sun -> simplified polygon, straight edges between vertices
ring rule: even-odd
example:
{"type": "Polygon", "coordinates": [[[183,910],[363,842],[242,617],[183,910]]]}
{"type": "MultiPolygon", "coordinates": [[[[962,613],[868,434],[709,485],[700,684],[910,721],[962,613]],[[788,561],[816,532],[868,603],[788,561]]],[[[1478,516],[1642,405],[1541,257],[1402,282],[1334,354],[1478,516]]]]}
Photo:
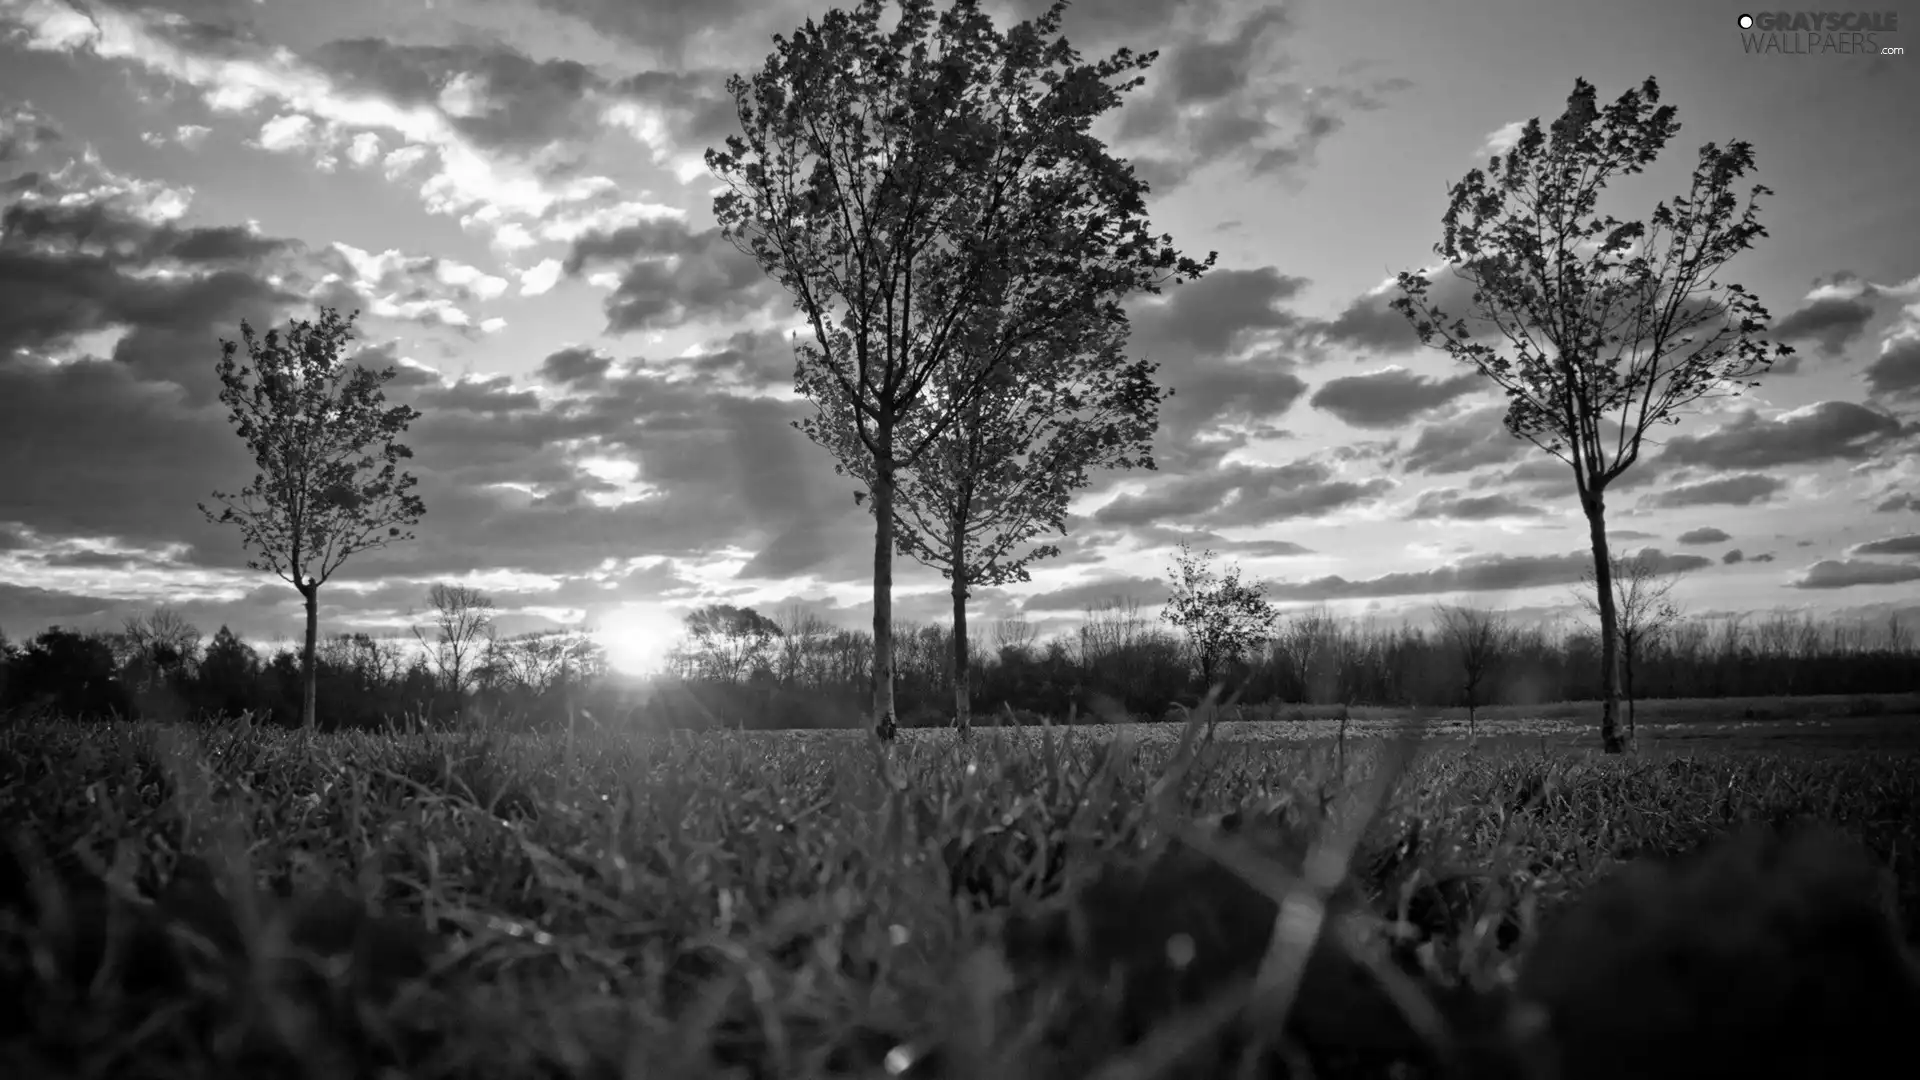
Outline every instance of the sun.
{"type": "Polygon", "coordinates": [[[605,650],[608,666],[624,674],[641,675],[657,672],[682,635],[682,623],[671,614],[657,606],[645,604],[628,604],[608,611],[599,619],[596,636],[605,650]]]}

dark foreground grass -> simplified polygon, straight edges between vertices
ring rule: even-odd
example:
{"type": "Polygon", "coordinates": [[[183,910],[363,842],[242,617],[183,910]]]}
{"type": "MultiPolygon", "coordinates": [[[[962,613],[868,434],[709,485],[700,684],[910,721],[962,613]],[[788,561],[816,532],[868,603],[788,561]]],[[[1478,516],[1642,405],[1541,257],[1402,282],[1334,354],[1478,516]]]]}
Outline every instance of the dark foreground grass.
{"type": "Polygon", "coordinates": [[[661,737],[323,736],[248,729],[27,725],[0,730],[0,811],[10,848],[0,859],[0,1075],[96,1077],[1033,1077],[1468,1075],[1526,1077],[1853,1075],[1868,1062],[1903,1060],[1920,1001],[1899,928],[1920,926],[1920,768],[1904,753],[1837,753],[1799,758],[1731,751],[1610,759],[1567,752],[1360,740],[1337,745],[1206,742],[1197,723],[1184,741],[1106,741],[1081,733],[923,734],[889,751],[842,733],[661,737]]]}

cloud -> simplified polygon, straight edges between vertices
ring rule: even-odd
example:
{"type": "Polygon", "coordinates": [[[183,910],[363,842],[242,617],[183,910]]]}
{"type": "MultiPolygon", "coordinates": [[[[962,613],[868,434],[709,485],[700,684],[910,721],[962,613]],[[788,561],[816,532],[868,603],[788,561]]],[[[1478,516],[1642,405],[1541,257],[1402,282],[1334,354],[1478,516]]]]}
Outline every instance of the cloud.
{"type": "Polygon", "coordinates": [[[1756,469],[1834,461],[1859,461],[1874,457],[1905,433],[1900,420],[1855,402],[1824,401],[1767,418],[1746,408],[1713,431],[1702,435],[1686,435],[1669,438],[1658,459],[1661,466],[1690,465],[1721,469],[1756,469]]]}
{"type": "Polygon", "coordinates": [[[1471,496],[1453,487],[1423,492],[1406,516],[1410,520],[1447,519],[1469,521],[1479,521],[1513,517],[1539,517],[1546,512],[1539,507],[1505,494],[1471,496]]]}
{"type": "MultiPolygon", "coordinates": [[[[1463,592],[1502,592],[1579,582],[1592,561],[1592,552],[1579,551],[1547,556],[1488,554],[1471,556],[1450,565],[1424,570],[1392,573],[1356,582],[1335,574],[1303,582],[1282,582],[1269,587],[1271,599],[1289,602],[1318,602],[1331,600],[1380,598],[1463,592]]],[[[1649,548],[1641,554],[1661,574],[1690,571],[1710,566],[1712,560],[1690,555],[1667,555],[1649,548]]]]}
{"type": "MultiPolygon", "coordinates": [[[[1236,165],[1252,176],[1287,179],[1314,160],[1320,145],[1343,128],[1353,114],[1382,109],[1387,98],[1411,86],[1402,78],[1364,83],[1307,83],[1288,78],[1275,46],[1293,30],[1291,15],[1283,7],[1258,4],[1233,23],[1219,16],[1193,18],[1187,28],[1161,31],[1160,61],[1146,73],[1145,86],[1125,100],[1115,138],[1157,195],[1187,183],[1201,167],[1224,162],[1236,165]]],[[[1078,40],[1078,29],[1067,29],[1078,40]]]]}
{"type": "Polygon", "coordinates": [[[1780,478],[1753,473],[1746,473],[1677,486],[1648,496],[1642,500],[1645,506],[1664,508],[1711,505],[1729,505],[1744,506],[1766,501],[1786,487],[1786,482],[1780,478]]]}
{"type": "MultiPolygon", "coordinates": [[[[1351,302],[1332,320],[1316,327],[1326,340],[1360,350],[1387,353],[1410,352],[1423,347],[1411,323],[1390,305],[1404,295],[1396,280],[1390,278],[1351,302]]],[[[1444,266],[1430,266],[1417,271],[1428,280],[1427,302],[1437,307],[1450,319],[1464,319],[1471,334],[1482,334],[1492,331],[1492,325],[1477,316],[1473,300],[1474,286],[1463,276],[1444,266]]]]}
{"type": "Polygon", "coordinates": [[[1721,543],[1731,539],[1730,535],[1721,529],[1709,526],[1697,528],[1684,532],[1676,538],[1677,542],[1686,545],[1700,545],[1721,543]]]}
{"type": "Polygon", "coordinates": [[[1891,495],[1875,506],[1874,511],[1884,513],[1894,513],[1903,511],[1920,512],[1920,497],[1910,493],[1900,492],[1891,495]]]}
{"type": "Polygon", "coordinates": [[[1122,494],[1092,514],[1095,522],[1108,526],[1179,522],[1186,526],[1232,527],[1323,516],[1370,501],[1392,489],[1392,482],[1378,477],[1364,481],[1340,480],[1331,464],[1303,458],[1283,465],[1231,463],[1200,475],[1168,479],[1149,488],[1144,494],[1122,494]]]}
{"type": "Polygon", "coordinates": [[[676,62],[694,38],[716,35],[740,22],[749,14],[760,10],[764,6],[744,0],[656,0],[642,5],[622,0],[535,0],[540,9],[581,22],[598,32],[676,62]]]}
{"type": "Polygon", "coordinates": [[[1850,551],[1850,555],[1920,555],[1920,534],[1906,534],[1862,543],[1854,546],[1850,551]]]}
{"type": "Polygon", "coordinates": [[[521,288],[519,294],[524,297],[530,297],[542,295],[551,290],[558,280],[562,271],[562,265],[559,259],[549,258],[520,273],[521,288]]]}
{"type": "Polygon", "coordinates": [[[13,106],[10,111],[0,111],[0,165],[27,158],[46,146],[63,141],[62,132],[52,119],[29,103],[21,103],[13,106]]]}
{"type": "Polygon", "coordinates": [[[1893,564],[1848,559],[1844,560],[1823,560],[1813,565],[1792,583],[1792,588],[1818,590],[1851,588],[1858,586],[1883,586],[1900,584],[1920,580],[1920,564],[1893,564]]]}
{"type": "Polygon", "coordinates": [[[1835,357],[1840,356],[1848,345],[1862,335],[1875,313],[1874,305],[1858,295],[1818,295],[1805,305],[1772,324],[1770,336],[1779,341],[1815,341],[1824,354],[1835,357]]]}
{"type": "Polygon", "coordinates": [[[604,111],[618,105],[635,108],[632,90],[615,91],[574,60],[536,61],[502,44],[415,46],[369,38],[323,44],[305,55],[267,43],[240,17],[181,21],[149,2],[134,10],[96,5],[84,16],[60,4],[30,5],[23,45],[33,51],[89,53],[196,92],[217,115],[273,110],[265,132],[269,144],[309,155],[323,168],[342,150],[364,163],[375,151],[358,140],[368,133],[392,139],[398,146],[383,159],[389,181],[412,183],[411,170],[429,164],[431,173],[415,187],[428,212],[458,217],[462,225],[514,239],[558,207],[600,197],[615,180],[577,175],[583,149],[599,137],[604,111]]]}
{"type": "Polygon", "coordinates": [[[1163,603],[1173,595],[1166,580],[1139,576],[1126,576],[1093,580],[1027,596],[1021,603],[1021,612],[1079,612],[1114,598],[1136,601],[1144,606],[1163,603]]]}
{"type": "Polygon", "coordinates": [[[551,382],[588,388],[603,384],[612,363],[611,359],[590,348],[582,347],[570,347],[552,353],[543,360],[539,370],[541,376],[551,382]]]}
{"type": "MultiPolygon", "coordinates": [[[[1411,446],[1398,454],[1397,463],[1406,472],[1440,475],[1463,472],[1485,465],[1502,464],[1522,456],[1534,448],[1531,443],[1513,436],[1505,427],[1506,403],[1496,403],[1465,411],[1451,418],[1422,425],[1411,446]]],[[[1566,466],[1553,461],[1558,470],[1555,480],[1565,479],[1566,466]]]]}
{"type": "Polygon", "coordinates": [[[457,327],[472,326],[475,320],[463,305],[474,305],[500,298],[509,287],[506,280],[459,261],[433,255],[409,256],[394,248],[375,253],[336,241],[320,253],[320,260],[329,272],[320,282],[317,300],[344,308],[339,292],[352,294],[356,306],[375,316],[457,327]]]}
{"type": "Polygon", "coordinates": [[[1136,353],[1153,359],[1186,351],[1220,355],[1258,340],[1263,332],[1295,330],[1305,324],[1303,319],[1280,305],[1297,297],[1310,283],[1307,279],[1282,273],[1273,266],[1247,270],[1216,267],[1198,280],[1164,288],[1160,294],[1138,294],[1127,303],[1136,353]]]}
{"type": "Polygon", "coordinates": [[[716,228],[695,232],[680,220],[664,219],[633,224],[610,232],[591,232],[575,241],[565,261],[564,272],[574,278],[603,265],[620,269],[618,284],[603,304],[608,320],[606,332],[612,334],[677,327],[696,320],[738,318],[765,311],[787,299],[786,293],[752,258],[737,250],[716,228]]]}
{"type": "Polygon", "coordinates": [[[307,59],[332,78],[343,91],[372,93],[404,106],[439,109],[453,129],[478,148],[523,157],[582,141],[594,131],[602,106],[595,95],[607,85],[590,67],[569,59],[536,60],[505,43],[468,41],[447,45],[402,44],[382,38],[356,38],[328,41],[307,53],[307,59]]]}
{"type": "Polygon", "coordinates": [[[1401,366],[1390,366],[1367,374],[1334,378],[1323,384],[1309,399],[1311,405],[1336,416],[1352,426],[1367,429],[1382,429],[1400,427],[1421,413],[1444,405],[1479,388],[1481,379],[1475,373],[1465,373],[1446,379],[1419,376],[1401,366]]]}
{"type": "Polygon", "coordinates": [[[1745,556],[1741,549],[1731,549],[1724,553],[1721,559],[1722,565],[1737,565],[1745,560],[1745,556]]]}
{"type": "Polygon", "coordinates": [[[1920,331],[1890,337],[1883,343],[1879,356],[1864,372],[1863,376],[1872,394],[1896,398],[1920,397],[1920,331]]]}
{"type": "Polygon", "coordinates": [[[1485,157],[1496,154],[1504,154],[1518,143],[1526,125],[1526,121],[1514,121],[1503,125],[1486,135],[1480,147],[1479,156],[1485,157]]]}

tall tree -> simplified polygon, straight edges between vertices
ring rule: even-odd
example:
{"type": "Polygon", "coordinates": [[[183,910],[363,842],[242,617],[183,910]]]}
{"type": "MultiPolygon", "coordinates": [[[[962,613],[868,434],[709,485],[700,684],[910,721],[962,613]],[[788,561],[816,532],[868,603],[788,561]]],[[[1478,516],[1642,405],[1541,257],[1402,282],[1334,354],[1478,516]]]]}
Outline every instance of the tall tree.
{"type": "Polygon", "coordinates": [[[1425,272],[1402,272],[1395,307],[1410,321],[1423,344],[1439,347],[1495,382],[1509,399],[1506,428],[1568,464],[1589,528],[1602,633],[1602,742],[1608,753],[1624,750],[1618,727],[1619,663],[1616,610],[1605,526],[1606,488],[1638,460],[1646,434],[1657,423],[1677,423],[1681,410],[1707,396],[1736,393],[1791,348],[1765,344],[1768,314],[1753,293],[1711,277],[1767,231],[1758,223],[1757,200],[1770,189],[1754,184],[1743,207],[1734,187],[1754,166],[1754,148],[1743,140],[1702,146],[1687,194],[1656,204],[1648,221],[1624,221],[1598,212],[1598,196],[1612,178],[1644,172],[1679,129],[1674,106],[1660,106],[1657,83],[1651,78],[1601,111],[1594,86],[1578,78],[1564,114],[1552,124],[1550,141],[1535,117],[1508,154],[1492,156],[1486,170],[1473,169],[1452,189],[1436,254],[1472,287],[1476,326],[1440,310],[1429,298],[1425,272]]]}
{"type": "Polygon", "coordinates": [[[477,677],[477,660],[493,633],[494,601],[477,589],[459,584],[436,583],[430,587],[428,598],[434,613],[432,617],[437,636],[430,644],[419,626],[411,628],[415,637],[429,650],[444,687],[451,693],[462,694],[477,677]]]}
{"type": "Polygon", "coordinates": [[[1173,594],[1162,609],[1162,618],[1186,634],[1192,658],[1208,688],[1213,687],[1216,674],[1225,663],[1238,659],[1268,640],[1279,613],[1265,600],[1265,584],[1242,582],[1237,564],[1221,574],[1209,568],[1215,553],[1208,551],[1195,555],[1184,540],[1168,573],[1173,594]]]}
{"type": "MultiPolygon", "coordinates": [[[[1610,579],[1614,595],[1623,691],[1627,707],[1627,729],[1629,743],[1636,737],[1636,699],[1635,676],[1638,660],[1677,624],[1683,612],[1671,596],[1683,573],[1665,566],[1656,549],[1644,549],[1630,557],[1612,556],[1610,579]]],[[[1598,586],[1592,566],[1583,575],[1586,591],[1576,594],[1579,603],[1597,618],[1600,613],[1596,597],[1598,586]]]]}
{"type": "Polygon", "coordinates": [[[975,0],[961,0],[936,16],[933,0],[862,0],[852,12],[835,9],[776,44],[758,75],[728,80],[743,130],[705,160],[726,187],[713,206],[724,235],[792,293],[812,332],[812,342],[797,343],[796,387],[818,410],[796,426],[838,457],[841,472],[856,461],[868,472],[875,520],[872,694],[875,729],[885,739],[895,733],[891,612],[897,473],[911,469],[981,396],[1015,378],[1010,370],[1098,318],[1123,319],[1119,299],[1207,269],[1148,231],[1142,182],[1088,130],[1142,80],[1135,76],[1155,58],[1123,49],[1104,61],[1086,64],[1058,33],[1066,2],[1002,34],[975,0]],[[900,9],[897,24],[883,31],[880,18],[891,5],[900,9]]]}
{"type": "MultiPolygon", "coordinates": [[[[971,588],[1029,581],[1031,563],[1060,554],[1053,544],[1026,545],[1045,530],[1065,535],[1068,506],[1074,492],[1087,486],[1094,469],[1156,468],[1150,452],[1161,400],[1171,393],[1154,383],[1155,364],[1125,359],[1126,323],[1103,317],[1013,361],[1005,378],[952,410],[945,405],[966,391],[968,364],[949,364],[928,384],[933,407],[916,414],[904,427],[911,432],[927,417],[954,417],[916,465],[897,474],[894,503],[898,552],[940,571],[951,583],[953,627],[951,666],[956,724],[965,732],[971,724],[967,606],[971,588]]],[[[848,442],[842,458],[855,464],[847,470],[872,485],[871,459],[859,454],[850,431],[832,433],[848,442]]]]}
{"type": "Polygon", "coordinates": [[[305,640],[302,652],[302,728],[313,728],[316,714],[317,593],[350,555],[413,536],[401,527],[416,524],[425,511],[411,474],[398,471],[398,460],[412,457],[411,449],[394,441],[420,413],[403,404],[385,408],[382,386],[397,373],[391,366],[378,373],[341,359],[358,311],[342,319],[334,308],[321,307],[319,321],[291,320],[284,339],[276,328],[259,339],[246,321],[240,324],[251,368],[236,362],[237,343],[223,339],[217,370],[223,386],[220,396],[240,437],[249,445],[259,472],[239,494],[212,493],[226,508],[218,516],[203,503],[199,507],[208,520],[239,525],[252,569],[273,572],[296,587],[305,602],[305,640]]]}

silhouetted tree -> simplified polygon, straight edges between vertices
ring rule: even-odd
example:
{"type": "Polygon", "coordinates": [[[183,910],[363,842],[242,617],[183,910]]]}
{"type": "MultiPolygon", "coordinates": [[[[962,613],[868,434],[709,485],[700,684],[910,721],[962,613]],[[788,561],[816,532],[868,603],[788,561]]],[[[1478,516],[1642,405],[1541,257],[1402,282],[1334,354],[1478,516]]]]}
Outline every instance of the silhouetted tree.
{"type": "Polygon", "coordinates": [[[260,340],[244,320],[240,328],[253,369],[235,363],[236,343],[224,340],[217,370],[223,385],[219,399],[231,409],[229,419],[253,453],[259,472],[237,496],[215,491],[214,498],[228,505],[219,516],[200,504],[209,521],[239,524],[244,543],[258,554],[249,558],[249,568],[272,572],[293,584],[304,598],[306,615],[301,716],[304,729],[315,724],[317,617],[317,591],[352,554],[413,536],[400,528],[418,523],[425,504],[411,491],[417,479],[398,470],[397,462],[413,453],[395,440],[420,413],[403,404],[383,409],[382,385],[397,373],[391,366],[378,373],[341,362],[357,311],[343,320],[333,308],[321,307],[319,321],[292,320],[285,338],[272,329],[260,340]],[[379,442],[378,451],[366,453],[369,444],[379,442]]]}
{"type": "Polygon", "coordinates": [[[1430,303],[1426,273],[1401,272],[1396,307],[1413,325],[1422,342],[1438,346],[1494,381],[1508,395],[1507,429],[1570,465],[1591,536],[1601,631],[1602,740],[1607,753],[1623,750],[1617,722],[1619,687],[1617,620],[1605,524],[1605,491],[1638,459],[1645,435],[1656,423],[1678,423],[1678,411],[1708,395],[1735,392],[1791,348],[1764,344],[1768,314],[1751,292],[1710,277],[1767,232],[1757,220],[1757,200],[1770,189],[1754,184],[1743,210],[1733,185],[1754,167],[1753,146],[1743,141],[1702,146],[1687,195],[1657,204],[1647,224],[1597,213],[1598,196],[1612,178],[1640,174],[1679,129],[1673,106],[1658,107],[1658,84],[1651,78],[1601,111],[1593,85],[1579,78],[1549,141],[1537,118],[1529,121],[1516,145],[1452,187],[1441,241],[1434,248],[1452,271],[1472,284],[1476,327],[1430,303]]]}
{"type": "MultiPolygon", "coordinates": [[[[969,646],[966,614],[971,585],[995,586],[1030,580],[1029,565],[1060,552],[1052,543],[1021,548],[1045,530],[1065,535],[1068,506],[1074,492],[1088,486],[1094,469],[1156,468],[1150,450],[1164,391],[1153,381],[1154,364],[1125,360],[1126,323],[1100,317],[1084,331],[1065,333],[1008,366],[1009,378],[992,385],[957,410],[944,406],[970,376],[964,364],[947,365],[928,385],[934,407],[917,417],[954,415],[954,421],[915,466],[899,473],[895,504],[899,550],[950,579],[953,610],[951,671],[955,722],[964,734],[970,728],[969,646]]],[[[871,469],[855,467],[854,475],[871,482],[871,469]]]]}
{"type": "MultiPolygon", "coordinates": [[[[1672,629],[1682,611],[1670,597],[1682,574],[1665,568],[1654,549],[1644,549],[1634,557],[1624,559],[1610,555],[1611,569],[1609,577],[1615,597],[1616,624],[1629,740],[1637,736],[1635,672],[1637,663],[1647,650],[1672,629]]],[[[1586,610],[1598,617],[1600,613],[1596,600],[1598,585],[1592,566],[1587,567],[1582,577],[1589,589],[1576,597],[1586,610]]]]}
{"type": "Polygon", "coordinates": [[[968,407],[1012,377],[1010,366],[1104,318],[1120,318],[1119,299],[1137,290],[1155,291],[1168,272],[1197,276],[1206,269],[1148,232],[1144,184],[1087,129],[1142,80],[1110,83],[1145,68],[1154,57],[1122,50],[1105,61],[1085,65],[1058,34],[1064,2],[1002,34],[974,0],[961,0],[936,18],[932,0],[900,0],[896,26],[881,30],[887,0],[863,0],[854,11],[833,10],[776,44],[759,75],[728,80],[743,130],[705,160],[725,186],[713,209],[725,235],[791,291],[812,327],[814,342],[797,344],[796,387],[819,411],[797,426],[867,480],[875,516],[873,722],[883,739],[894,735],[891,584],[896,522],[896,473],[914,468],[968,407]]]}
{"type": "Polygon", "coordinates": [[[1161,617],[1185,633],[1192,657],[1206,686],[1211,688],[1223,663],[1238,659],[1268,639],[1278,614],[1265,599],[1265,584],[1243,584],[1238,565],[1218,574],[1208,567],[1215,554],[1208,550],[1196,556],[1184,540],[1168,574],[1173,594],[1163,607],[1161,617]]]}
{"type": "Polygon", "coordinates": [[[774,642],[783,635],[780,626],[754,609],[725,604],[710,604],[692,611],[683,618],[686,632],[685,662],[699,677],[730,683],[739,682],[746,674],[770,664],[774,642]]]}
{"type": "Polygon", "coordinates": [[[434,610],[433,621],[436,637],[430,644],[419,627],[412,627],[413,635],[428,649],[445,690],[456,695],[463,694],[475,678],[476,659],[492,634],[494,602],[478,590],[464,585],[437,583],[429,589],[429,603],[434,610]]]}
{"type": "Polygon", "coordinates": [[[82,634],[56,625],[37,635],[10,663],[7,708],[25,706],[74,718],[98,718],[110,715],[128,716],[131,703],[117,675],[114,653],[108,637],[99,633],[82,634]]]}
{"type": "Polygon", "coordinates": [[[1477,735],[1477,706],[1483,702],[1482,691],[1503,657],[1510,635],[1510,628],[1504,616],[1490,610],[1464,605],[1437,605],[1436,610],[1441,637],[1450,649],[1459,672],[1469,714],[1469,736],[1477,735]]]}
{"type": "Polygon", "coordinates": [[[220,715],[231,716],[259,709],[263,703],[259,691],[260,662],[256,651],[235,635],[228,626],[222,625],[204,650],[197,673],[201,707],[211,709],[220,715]]]}

